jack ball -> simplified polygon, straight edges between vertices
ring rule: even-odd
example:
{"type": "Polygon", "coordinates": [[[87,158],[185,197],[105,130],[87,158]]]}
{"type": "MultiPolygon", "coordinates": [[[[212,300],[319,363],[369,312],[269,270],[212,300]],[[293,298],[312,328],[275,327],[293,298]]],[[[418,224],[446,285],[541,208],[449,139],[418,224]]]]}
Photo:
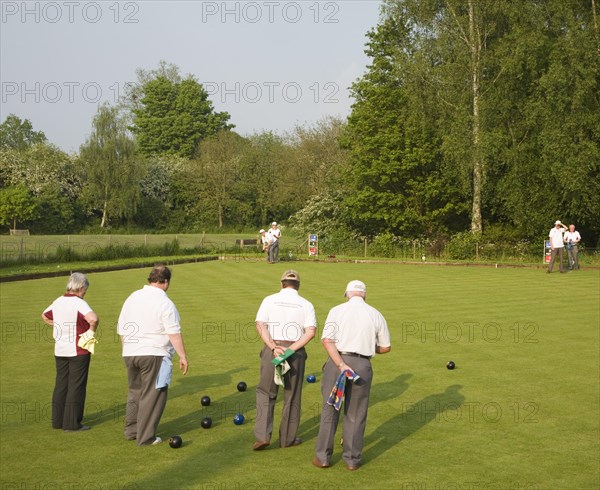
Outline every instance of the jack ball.
{"type": "Polygon", "coordinates": [[[179,448],[182,446],[183,442],[181,437],[177,435],[173,435],[175,436],[170,437],[168,443],[169,441],[169,446],[174,449],[179,448]]]}

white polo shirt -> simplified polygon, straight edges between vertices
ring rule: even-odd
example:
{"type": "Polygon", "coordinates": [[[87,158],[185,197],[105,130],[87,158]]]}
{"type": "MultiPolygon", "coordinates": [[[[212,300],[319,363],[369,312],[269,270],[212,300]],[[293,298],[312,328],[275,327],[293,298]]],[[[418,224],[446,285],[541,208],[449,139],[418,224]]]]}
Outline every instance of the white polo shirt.
{"type": "Polygon", "coordinates": [[[128,297],[123,306],[118,321],[118,334],[123,336],[123,357],[154,355],[162,357],[166,355],[172,357],[174,350],[168,335],[180,333],[180,316],[174,304],[168,297],[165,291],[157,287],[146,285],[141,289],[136,291],[128,297]]]}
{"type": "Polygon", "coordinates": [[[297,341],[302,337],[305,328],[316,328],[317,323],[315,311],[313,305],[307,300],[299,295],[298,291],[292,288],[284,288],[277,293],[266,297],[262,302],[256,316],[256,321],[267,323],[271,337],[276,341],[297,341]]]}
{"type": "Polygon", "coordinates": [[[275,241],[274,237],[269,233],[265,233],[265,235],[261,237],[262,244],[265,245],[269,245],[275,241]]]}
{"type": "Polygon", "coordinates": [[[273,237],[274,241],[278,241],[281,236],[281,232],[280,229],[276,228],[275,229],[271,228],[270,228],[267,233],[273,237]]]}
{"type": "Polygon", "coordinates": [[[55,341],[55,355],[59,357],[74,357],[80,355],[86,355],[90,352],[77,346],[80,335],[89,329],[90,325],[85,319],[85,316],[92,311],[88,303],[76,295],[68,293],[56,299],[43,313],[45,317],[53,321],[53,337],[55,341]]]}
{"type": "Polygon", "coordinates": [[[386,321],[379,311],[366,303],[361,296],[353,296],[346,302],[331,309],[326,320],[323,332],[322,339],[327,339],[335,341],[337,350],[341,352],[351,352],[370,357],[374,357],[376,346],[385,347],[391,347],[390,333],[386,321]]]}
{"type": "Polygon", "coordinates": [[[570,242],[574,244],[576,244],[581,240],[581,236],[577,230],[573,232],[567,231],[564,234],[564,241],[568,243],[570,242]]]}
{"type": "Polygon", "coordinates": [[[556,248],[562,248],[564,247],[563,236],[563,230],[564,229],[555,227],[550,230],[549,235],[551,247],[556,248]]]}

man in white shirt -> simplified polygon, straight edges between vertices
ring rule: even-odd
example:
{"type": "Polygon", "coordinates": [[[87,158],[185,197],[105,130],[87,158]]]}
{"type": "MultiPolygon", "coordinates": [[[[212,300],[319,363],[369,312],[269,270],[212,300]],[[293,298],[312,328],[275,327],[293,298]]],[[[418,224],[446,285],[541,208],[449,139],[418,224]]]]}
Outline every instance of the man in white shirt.
{"type": "Polygon", "coordinates": [[[151,271],[148,280],[149,284],[131,294],[124,303],[118,322],[118,332],[122,341],[124,362],[127,368],[129,387],[124,432],[126,440],[137,440],[137,445],[154,445],[162,442],[161,438],[156,436],[156,431],[167,401],[168,385],[158,386],[158,378],[164,359],[165,368],[168,372],[174,349],[179,357],[179,366],[184,375],[188,372],[188,363],[180,327],[180,318],[177,309],[166,293],[170,285],[171,273],[167,266],[156,266],[151,271]]]}
{"type": "Polygon", "coordinates": [[[347,285],[345,295],[347,302],[332,308],[328,315],[322,335],[322,343],[329,356],[323,368],[321,389],[323,398],[323,405],[315,453],[312,464],[323,469],[330,466],[333,452],[334,440],[340,413],[328,401],[331,391],[341,373],[349,369],[361,377],[355,381],[346,383],[345,390],[343,433],[343,451],[342,458],[345,462],[348,470],[357,470],[360,465],[372,378],[371,358],[376,354],[388,353],[391,349],[390,333],[385,320],[380,312],[366,303],[366,286],[362,281],[354,280],[347,285]]]}
{"type": "Polygon", "coordinates": [[[274,382],[275,366],[271,360],[290,349],[296,352],[286,359],[291,369],[283,375],[284,387],[284,401],[279,433],[280,447],[298,446],[302,441],[296,437],[300,421],[302,388],[306,357],[305,345],[314,337],[316,329],[316,317],[313,305],[298,293],[300,286],[300,277],[297,271],[288,270],[281,276],[281,291],[264,298],[256,315],[256,328],[264,344],[261,354],[260,377],[256,392],[256,410],[255,435],[256,441],[253,446],[253,450],[261,450],[269,446],[273,430],[274,410],[279,386],[274,382]]]}
{"type": "Polygon", "coordinates": [[[273,238],[273,242],[269,249],[269,262],[274,263],[279,262],[279,241],[281,237],[281,230],[277,226],[277,222],[272,222],[271,227],[267,233],[273,238]]]}
{"type": "Polygon", "coordinates": [[[569,262],[569,270],[579,270],[578,257],[578,244],[581,239],[579,232],[575,230],[575,226],[576,225],[572,224],[569,226],[569,230],[564,233],[564,241],[566,244],[567,253],[569,262]]]}
{"type": "Polygon", "coordinates": [[[263,249],[263,251],[267,253],[267,261],[268,263],[272,263],[271,258],[271,254],[270,249],[273,244],[275,240],[271,234],[267,232],[263,229],[262,228],[259,232],[261,236],[261,240],[263,249]]]}
{"type": "Polygon", "coordinates": [[[558,220],[557,220],[554,227],[550,230],[549,235],[549,239],[551,250],[551,259],[549,263],[547,273],[551,273],[553,268],[554,262],[558,253],[559,259],[559,269],[561,273],[566,272],[563,268],[563,248],[564,250],[563,232],[568,228],[558,220]]]}

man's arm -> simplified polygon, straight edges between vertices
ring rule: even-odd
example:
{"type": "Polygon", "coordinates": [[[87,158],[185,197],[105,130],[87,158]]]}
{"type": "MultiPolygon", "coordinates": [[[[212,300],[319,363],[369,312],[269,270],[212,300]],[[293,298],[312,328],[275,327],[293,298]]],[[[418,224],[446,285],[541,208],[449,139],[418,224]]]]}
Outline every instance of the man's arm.
{"type": "Polygon", "coordinates": [[[346,370],[349,366],[346,365],[341,357],[337,349],[336,342],[332,339],[328,339],[326,338],[321,340],[324,347],[332,361],[338,368],[342,372],[346,370]]]}
{"type": "Polygon", "coordinates": [[[286,349],[284,347],[276,345],[269,331],[268,327],[268,323],[260,321],[256,321],[256,328],[264,344],[272,351],[274,356],[277,356],[284,353],[286,349]]]}
{"type": "Polygon", "coordinates": [[[386,347],[382,347],[377,345],[375,349],[376,353],[379,354],[383,354],[387,353],[391,351],[391,346],[386,347]]]}
{"type": "Polygon", "coordinates": [[[168,334],[170,341],[173,346],[179,357],[179,363],[181,371],[185,375],[188,371],[189,366],[188,363],[184,344],[182,335],[179,333],[177,334],[168,334]]]}
{"type": "Polygon", "coordinates": [[[316,326],[312,326],[304,328],[304,332],[301,338],[293,343],[289,348],[295,351],[299,350],[303,347],[310,341],[314,338],[316,331],[316,326]]]}

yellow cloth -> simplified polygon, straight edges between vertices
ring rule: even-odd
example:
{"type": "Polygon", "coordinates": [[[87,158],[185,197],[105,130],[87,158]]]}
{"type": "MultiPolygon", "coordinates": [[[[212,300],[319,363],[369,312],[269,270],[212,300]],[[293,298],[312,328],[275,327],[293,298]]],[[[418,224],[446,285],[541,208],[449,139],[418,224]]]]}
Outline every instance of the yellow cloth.
{"type": "Polygon", "coordinates": [[[284,382],[283,375],[285,374],[291,369],[288,362],[287,361],[283,361],[275,367],[274,377],[274,381],[277,385],[282,386],[284,386],[284,382]]]}
{"type": "Polygon", "coordinates": [[[99,341],[95,337],[95,332],[88,330],[81,335],[78,342],[78,346],[89,351],[92,354],[94,354],[95,348],[95,344],[99,341]]]}

